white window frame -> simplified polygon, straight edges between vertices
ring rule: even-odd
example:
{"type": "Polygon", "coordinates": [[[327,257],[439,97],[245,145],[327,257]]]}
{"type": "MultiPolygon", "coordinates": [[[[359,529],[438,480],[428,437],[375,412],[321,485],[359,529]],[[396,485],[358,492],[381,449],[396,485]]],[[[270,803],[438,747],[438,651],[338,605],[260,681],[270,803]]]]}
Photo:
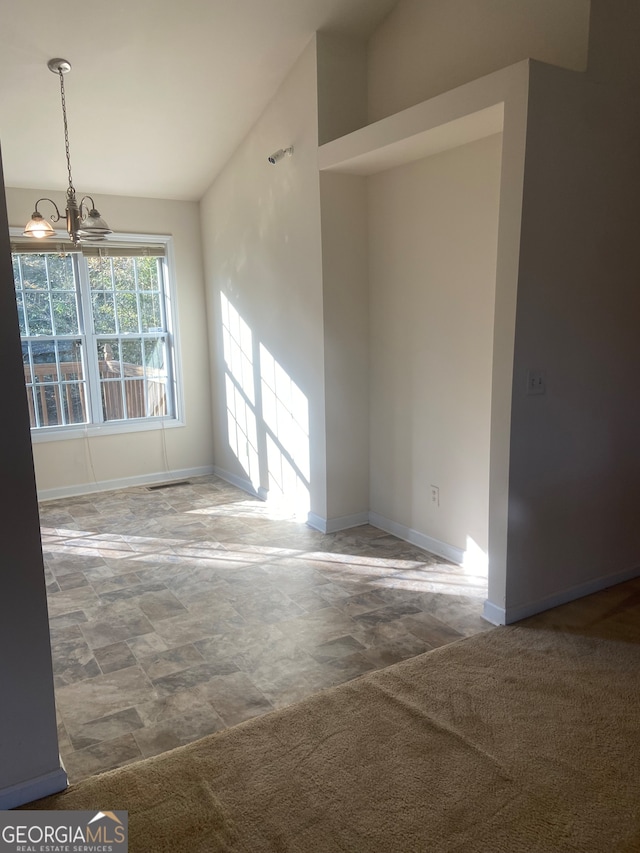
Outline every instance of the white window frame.
{"type": "MultiPolygon", "coordinates": [[[[34,444],[45,442],[76,439],[87,436],[102,436],[185,427],[183,392],[183,380],[179,333],[178,308],[173,238],[168,235],[129,233],[118,233],[115,237],[118,244],[144,245],[150,243],[163,245],[165,249],[163,282],[165,299],[163,309],[166,321],[166,332],[168,339],[167,356],[170,361],[169,370],[169,394],[173,404],[174,414],[159,417],[38,427],[31,427],[31,439],[34,444]]],[[[83,304],[80,314],[81,336],[88,350],[102,335],[96,335],[94,329],[83,329],[84,324],[91,315],[89,281],[80,263],[79,287],[83,304]]],[[[96,407],[100,405],[99,392],[100,385],[95,383],[95,376],[88,377],[92,367],[88,366],[85,380],[87,388],[87,408],[93,419],[96,407]],[[88,394],[90,383],[92,393],[88,394]]],[[[13,244],[19,245],[22,229],[11,227],[9,232],[13,244]]],[[[62,242],[70,242],[66,231],[56,231],[52,243],[57,238],[62,242]]],[[[109,246],[108,239],[104,245],[109,246]]]]}

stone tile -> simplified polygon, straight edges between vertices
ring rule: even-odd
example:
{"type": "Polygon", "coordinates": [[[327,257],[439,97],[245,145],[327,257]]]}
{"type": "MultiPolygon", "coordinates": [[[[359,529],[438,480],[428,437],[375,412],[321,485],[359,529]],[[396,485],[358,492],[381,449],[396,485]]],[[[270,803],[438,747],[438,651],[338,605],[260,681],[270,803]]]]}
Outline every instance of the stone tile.
{"type": "Polygon", "coordinates": [[[51,509],[41,506],[40,511],[40,517],[42,522],[48,526],[56,527],[74,523],[73,517],[67,512],[62,509],[53,508],[51,509]]]}
{"type": "Polygon", "coordinates": [[[74,750],[65,726],[61,719],[57,723],[57,730],[58,746],[61,756],[74,750]]]}
{"type": "Polygon", "coordinates": [[[306,675],[321,666],[306,652],[299,650],[295,658],[289,658],[274,660],[266,659],[257,667],[251,670],[248,674],[252,682],[265,696],[270,697],[290,696],[292,691],[305,684],[307,695],[312,691],[306,675]]]}
{"type": "Polygon", "coordinates": [[[189,644],[183,646],[160,652],[140,660],[140,665],[152,681],[206,662],[195,646],[189,644]]]}
{"type": "Polygon", "coordinates": [[[346,657],[357,652],[366,651],[366,647],[357,640],[350,636],[344,636],[320,645],[310,651],[311,656],[320,663],[325,663],[339,658],[346,657]]]}
{"type": "Polygon", "coordinates": [[[100,565],[89,567],[83,570],[90,584],[93,585],[95,581],[106,579],[112,579],[118,576],[118,571],[111,566],[107,565],[106,561],[102,561],[100,565]]]}
{"type": "Polygon", "coordinates": [[[196,642],[195,646],[207,661],[220,663],[227,662],[234,662],[242,669],[250,669],[259,664],[262,657],[266,654],[273,655],[275,646],[282,650],[281,642],[288,642],[291,647],[294,642],[288,638],[275,626],[261,623],[236,626],[222,626],[213,636],[196,642]]]}
{"type": "Polygon", "coordinates": [[[157,582],[145,582],[137,584],[127,584],[117,589],[100,594],[101,601],[105,603],[113,603],[121,601],[129,601],[133,599],[139,599],[143,594],[166,591],[166,587],[164,583],[156,581],[157,582]]]}
{"type": "Polygon", "coordinates": [[[156,519],[167,533],[178,538],[182,538],[187,539],[192,538],[205,537],[207,532],[206,525],[199,521],[187,520],[189,521],[180,520],[180,516],[171,515],[162,517],[156,519]]]}
{"type": "Polygon", "coordinates": [[[175,717],[153,725],[149,725],[136,731],[134,736],[143,756],[149,757],[186,744],[205,736],[224,729],[226,724],[210,705],[207,710],[202,709],[192,710],[183,716],[175,717]]]}
{"type": "Polygon", "coordinates": [[[77,503],[68,505],[67,504],[66,511],[75,518],[80,519],[89,516],[98,514],[98,511],[92,503],[77,503]]]}
{"type": "MultiPolygon", "coordinates": [[[[72,626],[77,626],[81,623],[86,623],[88,618],[85,612],[81,610],[77,610],[57,616],[50,616],[49,620],[50,632],[53,639],[54,635],[54,632],[72,626]]],[[[80,636],[81,636],[79,627],[78,632],[80,636]]]]}
{"type": "Polygon", "coordinates": [[[75,538],[68,543],[80,551],[88,549],[95,555],[103,557],[117,557],[120,552],[131,552],[130,546],[119,537],[115,538],[105,533],[95,535],[85,538],[75,538]]]}
{"type": "Polygon", "coordinates": [[[244,590],[231,598],[231,604],[238,613],[249,622],[256,621],[271,624],[304,615],[304,610],[283,593],[276,589],[265,588],[255,591],[244,590]]]}
{"type": "Polygon", "coordinates": [[[432,593],[426,593],[421,596],[423,610],[449,625],[464,636],[469,636],[492,628],[491,624],[481,618],[482,607],[481,602],[468,595],[445,596],[432,593]]]}
{"type": "Polygon", "coordinates": [[[134,571],[128,573],[105,578],[94,578],[90,580],[91,585],[96,593],[101,596],[107,593],[115,591],[140,584],[142,578],[134,571]]]}
{"type": "Polygon", "coordinates": [[[88,582],[86,576],[81,572],[72,572],[72,573],[60,575],[57,582],[59,586],[60,590],[67,590],[87,586],[88,582]]]}
{"type": "Polygon", "coordinates": [[[423,610],[423,604],[422,597],[419,591],[405,586],[397,585],[397,581],[391,579],[376,587],[376,594],[383,599],[386,605],[411,604],[423,610]]]}
{"type": "Polygon", "coordinates": [[[143,722],[135,708],[129,708],[122,711],[114,713],[92,721],[81,723],[71,723],[66,726],[72,746],[77,751],[105,741],[111,740],[143,727],[143,722]]]}
{"type": "Polygon", "coordinates": [[[203,614],[190,612],[173,618],[161,620],[154,623],[155,632],[166,642],[169,647],[173,647],[196,642],[203,639],[217,635],[222,628],[246,624],[245,620],[228,604],[224,603],[214,610],[203,614]]]}
{"type": "Polygon", "coordinates": [[[405,615],[420,612],[420,608],[414,604],[404,603],[389,605],[371,612],[362,613],[354,617],[356,621],[366,624],[374,624],[382,622],[391,622],[405,615]]]}
{"type": "Polygon", "coordinates": [[[246,673],[237,672],[232,674],[215,677],[198,686],[198,692],[208,700],[227,725],[234,725],[243,721],[262,714],[272,709],[272,705],[255,685],[246,673]]]}
{"type": "Polygon", "coordinates": [[[298,670],[303,662],[310,660],[309,653],[307,649],[290,636],[284,636],[279,639],[275,638],[264,644],[258,644],[245,648],[234,655],[234,660],[242,671],[252,672],[263,666],[279,665],[294,671],[298,670]]]}
{"type": "Polygon", "coordinates": [[[68,551],[60,554],[57,548],[53,552],[45,547],[45,561],[48,567],[52,572],[58,578],[66,574],[71,574],[79,572],[84,572],[88,569],[104,566],[104,561],[101,557],[93,555],[80,555],[75,552],[68,553],[68,551]]]}
{"type": "Polygon", "coordinates": [[[59,687],[99,676],[101,672],[93,652],[82,638],[69,638],[65,639],[59,639],[52,643],[52,660],[55,686],[59,687]]]}
{"type": "Polygon", "coordinates": [[[183,690],[178,690],[160,698],[152,699],[137,706],[136,709],[145,726],[160,723],[177,717],[181,717],[193,711],[199,710],[210,711],[211,706],[207,699],[199,692],[199,688],[194,687],[183,690]]]}
{"type": "Polygon", "coordinates": [[[216,618],[234,618],[239,615],[229,599],[231,587],[223,581],[212,581],[206,583],[201,582],[192,586],[188,592],[176,593],[177,598],[191,614],[198,614],[216,618]]]}
{"type": "Polygon", "coordinates": [[[67,728],[79,722],[88,722],[126,709],[157,697],[156,690],[140,666],[133,666],[128,668],[80,682],[59,687],[56,691],[56,703],[67,728]]]}
{"type": "Polygon", "coordinates": [[[453,642],[461,638],[463,634],[430,614],[421,612],[413,615],[403,617],[401,621],[411,633],[427,643],[429,647],[433,648],[453,642]]]}
{"type": "Polygon", "coordinates": [[[409,635],[414,639],[416,635],[411,633],[404,623],[404,617],[400,617],[399,619],[387,622],[368,623],[356,622],[357,627],[354,636],[368,648],[373,648],[393,642],[405,639],[409,635]]]}
{"type": "Polygon", "coordinates": [[[136,602],[141,611],[153,622],[171,617],[181,613],[187,613],[187,608],[167,589],[156,592],[146,592],[137,598],[136,602]]]}
{"type": "Polygon", "coordinates": [[[418,655],[430,650],[433,646],[429,643],[412,634],[407,633],[405,636],[384,642],[366,650],[363,655],[377,668],[382,668],[418,655]]]}
{"type": "Polygon", "coordinates": [[[88,585],[83,587],[67,590],[63,590],[51,596],[48,603],[50,617],[55,617],[79,611],[84,611],[88,616],[97,611],[100,607],[100,600],[93,590],[88,585]]]}
{"type": "Polygon", "coordinates": [[[287,635],[306,648],[314,648],[323,643],[344,636],[357,636],[358,628],[358,623],[336,608],[330,607],[316,612],[308,613],[301,617],[283,621],[278,623],[278,628],[287,635]]]}
{"type": "Polygon", "coordinates": [[[95,649],[121,642],[137,636],[154,632],[153,626],[149,621],[138,609],[127,602],[127,608],[104,607],[95,618],[81,626],[82,633],[91,647],[95,649]]]}
{"type": "Polygon", "coordinates": [[[328,582],[325,577],[303,561],[296,555],[292,557],[272,557],[261,565],[262,570],[268,575],[274,585],[286,592],[298,590],[311,589],[317,586],[323,585],[328,582]]]}
{"type": "Polygon", "coordinates": [[[305,679],[310,685],[313,691],[319,690],[340,684],[358,677],[376,668],[375,664],[363,653],[355,653],[326,663],[320,664],[316,667],[305,672],[305,679]]]}
{"type": "Polygon", "coordinates": [[[64,763],[70,782],[75,783],[89,776],[142,759],[143,756],[132,734],[128,734],[113,740],[102,742],[83,750],[72,752],[65,757],[64,763]]]}
{"type": "Polygon", "coordinates": [[[350,597],[352,593],[351,591],[333,582],[327,581],[326,583],[318,587],[317,592],[320,596],[332,605],[337,602],[341,602],[350,597]]]}
{"type": "Polygon", "coordinates": [[[129,646],[124,642],[120,642],[96,649],[94,653],[101,670],[105,674],[136,665],[137,661],[129,646]]]}
{"type": "Polygon", "coordinates": [[[331,603],[321,596],[316,589],[308,589],[299,591],[288,591],[287,593],[292,600],[307,612],[311,612],[323,609],[331,606],[331,603]]]}
{"type": "Polygon", "coordinates": [[[167,643],[159,636],[154,632],[127,639],[127,644],[135,656],[138,661],[149,656],[168,649],[167,643]]]}
{"type": "Polygon", "coordinates": [[[82,633],[78,624],[71,624],[67,625],[62,625],[58,626],[50,625],[50,635],[51,643],[53,644],[59,641],[70,640],[76,640],[83,641],[84,639],[82,633]]]}
{"type": "Polygon", "coordinates": [[[355,617],[363,613],[367,613],[387,606],[385,600],[375,591],[371,591],[335,600],[335,606],[350,616],[355,617]]]}
{"type": "Polygon", "coordinates": [[[281,684],[273,691],[268,688],[261,691],[274,709],[281,709],[310,696],[314,691],[309,682],[300,678],[299,680],[287,685],[281,684]]]}
{"type": "Polygon", "coordinates": [[[158,696],[165,696],[177,690],[183,690],[198,686],[216,677],[238,672],[238,667],[231,662],[217,663],[206,662],[171,674],[154,679],[153,684],[158,696]]]}

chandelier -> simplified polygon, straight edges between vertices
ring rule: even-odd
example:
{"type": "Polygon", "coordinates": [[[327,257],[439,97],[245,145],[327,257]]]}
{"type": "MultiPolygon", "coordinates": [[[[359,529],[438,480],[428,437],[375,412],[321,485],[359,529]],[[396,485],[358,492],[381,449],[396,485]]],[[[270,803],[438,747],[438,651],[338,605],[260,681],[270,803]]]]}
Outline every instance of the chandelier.
{"type": "Polygon", "coordinates": [[[39,211],[38,206],[41,202],[48,202],[54,207],[55,211],[50,218],[52,222],[57,222],[65,216],[68,234],[73,244],[102,241],[112,231],[96,209],[92,196],[83,196],[78,204],[72,178],[64,82],[64,75],[71,70],[71,65],[66,59],[54,58],[47,63],[51,72],[58,74],[60,82],[61,100],[64,125],[65,145],[68,175],[68,184],[65,213],[63,215],[54,201],[48,198],[38,199],[33,213],[23,232],[25,236],[40,238],[56,237],[54,229],[39,211]]]}

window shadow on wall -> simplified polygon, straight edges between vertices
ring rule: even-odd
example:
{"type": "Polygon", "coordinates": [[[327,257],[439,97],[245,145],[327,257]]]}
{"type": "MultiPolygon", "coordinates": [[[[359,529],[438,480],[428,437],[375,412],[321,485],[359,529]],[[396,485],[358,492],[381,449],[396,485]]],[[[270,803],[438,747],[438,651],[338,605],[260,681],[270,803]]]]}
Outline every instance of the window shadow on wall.
{"type": "Polygon", "coordinates": [[[256,491],[266,495],[269,503],[292,514],[306,517],[310,506],[309,406],[307,397],[269,350],[256,336],[225,294],[221,292],[221,308],[228,443],[232,452],[256,491]]]}

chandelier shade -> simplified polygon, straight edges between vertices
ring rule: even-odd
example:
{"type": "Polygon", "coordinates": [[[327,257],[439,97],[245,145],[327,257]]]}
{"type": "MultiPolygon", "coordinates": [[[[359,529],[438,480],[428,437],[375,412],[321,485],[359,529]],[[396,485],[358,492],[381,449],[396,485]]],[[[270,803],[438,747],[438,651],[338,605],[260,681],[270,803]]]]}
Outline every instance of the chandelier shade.
{"type": "Polygon", "coordinates": [[[40,239],[55,236],[55,231],[49,222],[36,210],[33,213],[23,232],[24,236],[28,236],[40,239]]]}

